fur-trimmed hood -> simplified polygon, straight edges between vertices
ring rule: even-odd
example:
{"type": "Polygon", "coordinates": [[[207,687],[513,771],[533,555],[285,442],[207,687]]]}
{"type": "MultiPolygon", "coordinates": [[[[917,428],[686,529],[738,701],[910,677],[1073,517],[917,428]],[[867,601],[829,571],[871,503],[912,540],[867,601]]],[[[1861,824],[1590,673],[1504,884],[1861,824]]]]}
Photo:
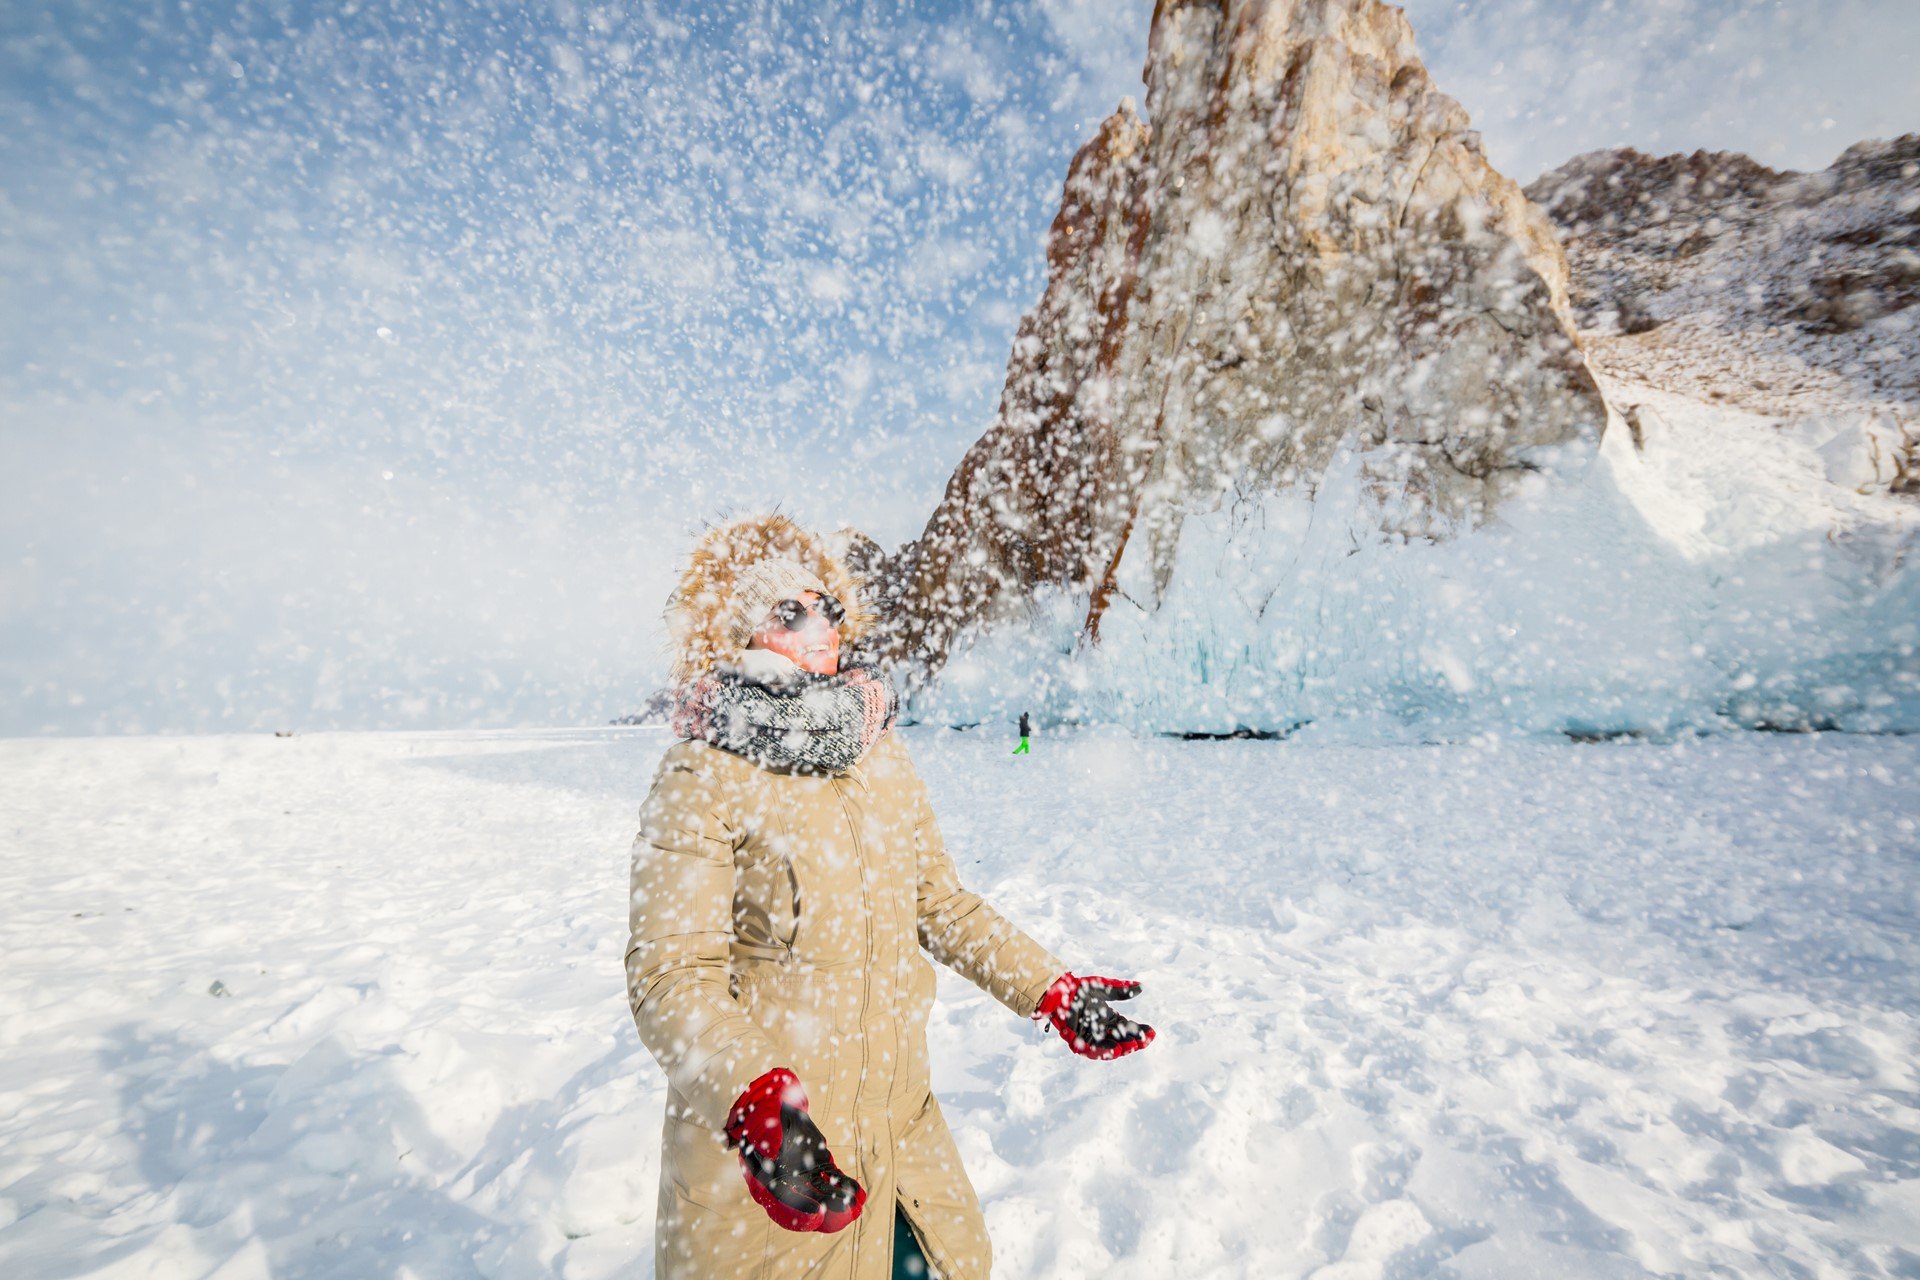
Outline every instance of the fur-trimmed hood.
{"type": "Polygon", "coordinates": [[[820,536],[803,529],[781,514],[775,513],[735,519],[706,529],[698,538],[664,612],[675,682],[689,681],[721,665],[738,665],[746,648],[735,636],[742,575],[753,566],[767,560],[789,560],[816,577],[847,612],[839,627],[843,645],[850,645],[868,632],[873,621],[856,579],[820,536]]]}

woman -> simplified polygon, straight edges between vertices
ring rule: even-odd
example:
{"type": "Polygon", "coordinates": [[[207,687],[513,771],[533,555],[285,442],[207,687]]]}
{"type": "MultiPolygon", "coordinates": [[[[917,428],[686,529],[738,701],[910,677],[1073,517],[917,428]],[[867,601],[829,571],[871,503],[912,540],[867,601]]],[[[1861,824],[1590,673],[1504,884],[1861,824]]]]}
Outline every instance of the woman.
{"type": "Polygon", "coordinates": [[[936,983],[923,948],[1024,1017],[1048,1018],[1076,1053],[1104,1060],[1145,1047],[1154,1032],[1111,1011],[1107,1001],[1135,995],[1139,984],[1078,977],[959,882],[905,745],[892,733],[895,693],[875,672],[840,662],[840,647],[869,628],[849,573],[820,541],[777,514],[716,526],[700,539],[666,611],[675,660],[677,743],[664,754],[643,809],[633,862],[627,989],[641,1037],[669,1079],[655,1252],[657,1277],[819,1277],[877,1280],[896,1274],[987,1280],[991,1253],[980,1208],[930,1086],[925,1029],[936,983]]]}

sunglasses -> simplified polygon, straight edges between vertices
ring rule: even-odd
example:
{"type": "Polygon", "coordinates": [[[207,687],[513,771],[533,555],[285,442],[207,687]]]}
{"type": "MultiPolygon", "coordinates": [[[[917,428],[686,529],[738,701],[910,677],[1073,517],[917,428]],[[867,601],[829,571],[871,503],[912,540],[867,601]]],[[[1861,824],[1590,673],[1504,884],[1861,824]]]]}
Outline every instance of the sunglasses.
{"type": "Polygon", "coordinates": [[[789,631],[798,631],[804,627],[808,618],[817,610],[830,626],[837,628],[845,617],[845,610],[837,600],[830,596],[822,596],[816,604],[811,606],[796,599],[783,600],[772,609],[772,617],[783,628],[789,631]]]}

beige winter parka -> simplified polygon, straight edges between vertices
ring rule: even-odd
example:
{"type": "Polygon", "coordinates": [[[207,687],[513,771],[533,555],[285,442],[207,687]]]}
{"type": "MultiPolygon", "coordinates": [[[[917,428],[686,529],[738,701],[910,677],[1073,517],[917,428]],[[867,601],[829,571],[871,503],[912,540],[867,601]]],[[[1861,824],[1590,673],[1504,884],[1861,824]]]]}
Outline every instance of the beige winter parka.
{"type": "Polygon", "coordinates": [[[832,777],[779,774],[703,742],[680,741],[665,752],[644,805],[633,853],[627,991],[641,1038],[665,1072],[670,1086],[663,1139],[655,1257],[658,1280],[814,1277],[835,1280],[889,1280],[897,1199],[936,1274],[949,1280],[988,1280],[991,1252],[980,1207],[930,1085],[925,1029],[936,985],[928,956],[952,966],[1023,1018],[1067,967],[961,884],[905,745],[890,731],[848,773],[832,777]],[[795,1233],[776,1227],[748,1195],[737,1161],[721,1137],[728,1109],[752,1080],[782,1065],[797,1073],[835,1159],[869,1194],[862,1216],[839,1234],[795,1233]]]}
{"type": "Polygon", "coordinates": [[[860,764],[838,777],[781,776],[702,742],[679,742],[665,753],[644,808],[633,863],[628,989],[639,1032],[669,1079],[655,1255],[658,1280],[803,1277],[886,1280],[891,1272],[896,1197],[937,1274],[953,1280],[987,1280],[991,1253],[980,1209],[930,1085],[925,1029],[936,985],[923,947],[1025,1018],[1065,966],[961,885],[911,760],[896,734],[887,733],[860,764]],[[868,1205],[853,1226],[832,1235],[783,1231],[749,1198],[736,1159],[720,1137],[730,1105],[755,1078],[780,1065],[796,1072],[837,1162],[868,1191],[868,1205]]]}

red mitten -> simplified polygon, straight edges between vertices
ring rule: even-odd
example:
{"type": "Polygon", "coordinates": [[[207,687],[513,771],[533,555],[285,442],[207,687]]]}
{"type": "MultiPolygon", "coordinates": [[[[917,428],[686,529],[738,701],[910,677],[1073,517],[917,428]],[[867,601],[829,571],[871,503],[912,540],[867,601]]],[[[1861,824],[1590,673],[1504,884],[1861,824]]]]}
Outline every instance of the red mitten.
{"type": "Polygon", "coordinates": [[[1100,977],[1079,977],[1070,972],[1057,979],[1044,994],[1033,1016],[1049,1018],[1054,1028],[1077,1054],[1097,1060],[1111,1060],[1143,1048],[1154,1039],[1153,1027],[1130,1020],[1112,1009],[1108,1002],[1132,998],[1142,990],[1140,983],[1100,977]]]}
{"type": "Polygon", "coordinates": [[[821,1133],[809,1116],[806,1096],[792,1070],[777,1067],[755,1080],[734,1103],[725,1129],[729,1144],[737,1150],[749,1193],[779,1227],[795,1232],[838,1232],[858,1218],[865,1201],[865,1192],[855,1180],[838,1170],[821,1133]]]}

